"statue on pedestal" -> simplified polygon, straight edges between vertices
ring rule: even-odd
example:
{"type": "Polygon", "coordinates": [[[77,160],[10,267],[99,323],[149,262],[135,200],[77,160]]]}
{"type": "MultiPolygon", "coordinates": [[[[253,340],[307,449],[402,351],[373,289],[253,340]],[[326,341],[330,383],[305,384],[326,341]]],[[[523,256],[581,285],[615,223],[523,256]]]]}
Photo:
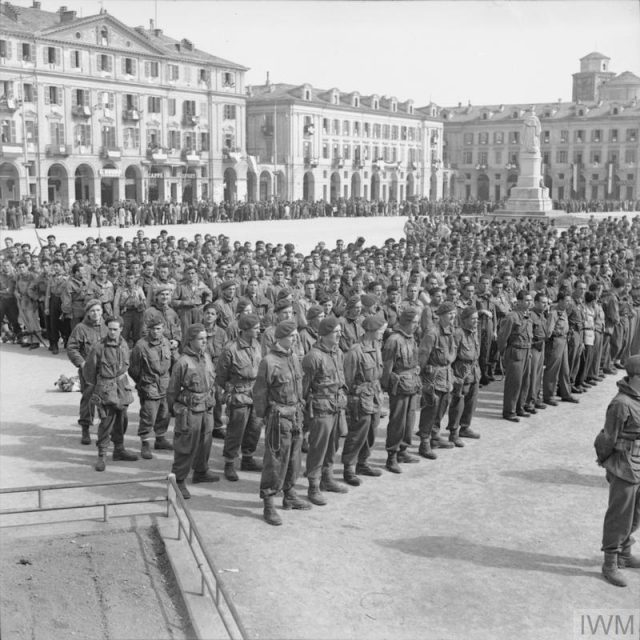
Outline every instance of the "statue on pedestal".
{"type": "Polygon", "coordinates": [[[539,118],[535,115],[535,107],[531,107],[525,114],[523,122],[523,148],[525,152],[540,153],[540,140],[541,126],[539,118]]]}

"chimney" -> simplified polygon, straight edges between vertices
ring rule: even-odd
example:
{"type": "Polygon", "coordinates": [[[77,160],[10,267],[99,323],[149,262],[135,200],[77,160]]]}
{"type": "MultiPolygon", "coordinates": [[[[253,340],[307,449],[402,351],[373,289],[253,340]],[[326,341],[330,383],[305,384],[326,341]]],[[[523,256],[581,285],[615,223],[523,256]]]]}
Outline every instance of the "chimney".
{"type": "Polygon", "coordinates": [[[59,14],[61,15],[67,11],[67,6],[61,6],[59,10],[58,11],[59,14]]]}
{"type": "Polygon", "coordinates": [[[266,83],[265,83],[268,88],[270,85],[270,75],[269,71],[267,71],[266,76],[266,83]]]}
{"type": "Polygon", "coordinates": [[[32,8],[35,9],[40,10],[41,8],[41,2],[38,0],[33,0],[32,4],[32,8]]]}
{"type": "Polygon", "coordinates": [[[154,35],[157,37],[161,36],[163,32],[162,29],[158,28],[154,28],[153,31],[154,35]]]}
{"type": "Polygon", "coordinates": [[[60,14],[60,22],[63,23],[68,23],[73,21],[76,17],[76,11],[65,11],[60,14]]]}
{"type": "Polygon", "coordinates": [[[153,18],[149,20],[150,25],[149,29],[151,30],[149,31],[154,31],[155,26],[153,18]]]}

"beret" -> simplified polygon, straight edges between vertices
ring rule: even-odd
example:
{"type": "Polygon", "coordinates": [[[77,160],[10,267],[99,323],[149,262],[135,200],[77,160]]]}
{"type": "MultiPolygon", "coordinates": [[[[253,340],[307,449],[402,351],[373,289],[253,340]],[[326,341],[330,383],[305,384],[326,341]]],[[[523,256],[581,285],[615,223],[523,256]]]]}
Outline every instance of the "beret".
{"type": "Polygon", "coordinates": [[[164,292],[168,292],[170,293],[172,292],[172,288],[170,286],[166,285],[159,285],[153,289],[154,296],[164,292]]]}
{"type": "Polygon", "coordinates": [[[416,309],[412,307],[404,309],[401,313],[399,317],[399,322],[402,324],[407,324],[414,321],[418,314],[416,309]]]}
{"type": "Polygon", "coordinates": [[[367,307],[371,307],[377,303],[377,299],[373,296],[368,294],[363,294],[361,297],[361,301],[363,306],[367,307]]]}
{"type": "Polygon", "coordinates": [[[286,298],[287,298],[292,295],[291,291],[287,288],[283,288],[278,292],[276,300],[280,300],[286,298]]]}
{"type": "Polygon", "coordinates": [[[324,336],[328,335],[334,331],[339,324],[338,319],[334,316],[330,316],[323,319],[319,324],[318,333],[320,336],[324,336]]]}
{"type": "Polygon", "coordinates": [[[291,308],[293,307],[293,302],[286,298],[284,298],[277,301],[274,307],[274,311],[278,312],[284,309],[291,308]]]}
{"type": "Polygon", "coordinates": [[[428,290],[429,295],[434,295],[438,293],[441,293],[442,291],[441,287],[437,286],[434,286],[428,290]]]}
{"type": "Polygon", "coordinates": [[[376,331],[383,327],[386,323],[386,322],[383,316],[379,314],[374,314],[367,316],[363,319],[362,326],[365,331],[370,332],[376,331]]]}
{"type": "Polygon", "coordinates": [[[241,298],[237,300],[236,309],[236,313],[239,314],[241,313],[248,308],[252,307],[252,304],[250,300],[246,298],[241,298]]]}
{"type": "Polygon", "coordinates": [[[194,339],[202,332],[206,331],[204,325],[200,323],[196,323],[189,326],[186,332],[186,337],[187,343],[194,339]]]}
{"type": "Polygon", "coordinates": [[[455,305],[452,302],[446,301],[440,305],[436,311],[437,315],[443,315],[452,311],[455,311],[456,309],[455,305]]]}
{"type": "Polygon", "coordinates": [[[147,328],[151,328],[159,325],[163,325],[164,323],[164,319],[160,316],[156,314],[153,314],[148,317],[145,324],[147,328]]]}
{"type": "Polygon", "coordinates": [[[352,295],[348,300],[346,305],[349,310],[349,308],[353,308],[359,303],[361,303],[361,296],[356,294],[357,295],[352,295]]]}
{"type": "Polygon", "coordinates": [[[472,316],[474,313],[477,314],[477,310],[475,307],[471,306],[466,306],[462,311],[460,315],[461,319],[466,319],[472,316]]]}
{"type": "Polygon", "coordinates": [[[632,376],[636,375],[640,375],[640,355],[636,355],[628,357],[625,364],[625,368],[628,375],[632,376]]]}
{"type": "Polygon", "coordinates": [[[99,299],[95,298],[91,298],[93,299],[90,299],[86,302],[84,307],[85,313],[89,311],[92,307],[96,306],[100,306],[102,309],[102,303],[99,299]]]}
{"type": "Polygon", "coordinates": [[[307,320],[311,320],[315,318],[324,313],[324,309],[318,305],[314,305],[307,310],[306,316],[307,320]]]}
{"type": "Polygon", "coordinates": [[[260,325],[260,319],[257,315],[253,314],[247,314],[241,316],[238,320],[238,328],[242,331],[248,330],[260,325]]]}
{"type": "Polygon", "coordinates": [[[286,320],[281,322],[276,326],[275,331],[275,338],[278,339],[290,336],[297,328],[297,323],[293,320],[286,320]]]}
{"type": "Polygon", "coordinates": [[[228,279],[230,280],[225,280],[221,285],[221,289],[224,290],[228,289],[229,287],[237,285],[236,281],[234,280],[228,279]]]}

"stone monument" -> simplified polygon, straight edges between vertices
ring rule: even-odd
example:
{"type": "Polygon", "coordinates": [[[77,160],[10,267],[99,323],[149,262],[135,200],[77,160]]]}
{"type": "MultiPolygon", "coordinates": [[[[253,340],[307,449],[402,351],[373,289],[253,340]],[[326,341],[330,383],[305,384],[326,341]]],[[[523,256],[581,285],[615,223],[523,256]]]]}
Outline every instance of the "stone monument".
{"type": "Polygon", "coordinates": [[[547,187],[542,186],[542,157],[540,149],[540,139],[541,127],[539,118],[535,115],[535,108],[531,107],[524,116],[521,149],[519,158],[520,168],[517,184],[511,191],[504,210],[498,212],[503,215],[530,216],[550,214],[553,207],[547,187]]]}

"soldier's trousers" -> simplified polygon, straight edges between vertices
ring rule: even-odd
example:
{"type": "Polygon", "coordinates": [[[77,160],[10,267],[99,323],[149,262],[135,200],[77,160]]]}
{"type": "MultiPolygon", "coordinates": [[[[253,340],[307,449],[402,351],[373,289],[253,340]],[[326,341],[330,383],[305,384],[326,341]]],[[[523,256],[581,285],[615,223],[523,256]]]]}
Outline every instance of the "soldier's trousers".
{"type": "Polygon", "coordinates": [[[412,434],[415,427],[416,411],[419,406],[419,402],[420,394],[406,395],[397,395],[389,394],[389,419],[387,429],[386,446],[387,452],[393,452],[404,451],[407,447],[411,445],[412,434]]]}
{"type": "Polygon", "coordinates": [[[447,429],[452,432],[457,430],[461,427],[470,427],[477,403],[479,386],[479,379],[470,384],[467,391],[457,394],[452,392],[448,413],[448,424],[447,429]]]}
{"type": "Polygon", "coordinates": [[[124,436],[128,426],[127,407],[120,409],[110,406],[103,406],[101,405],[97,407],[100,422],[98,427],[97,446],[99,455],[104,455],[108,449],[110,439],[116,447],[124,444],[124,436]]]}
{"type": "Polygon", "coordinates": [[[339,446],[339,413],[335,414],[317,415],[310,419],[309,442],[309,449],[307,455],[306,468],[309,484],[319,483],[322,473],[331,473],[333,466],[335,454],[339,446]]]}
{"type": "Polygon", "coordinates": [[[525,405],[533,407],[537,401],[539,403],[539,397],[542,386],[545,357],[545,349],[543,345],[541,350],[532,347],[531,354],[531,360],[529,382],[525,405]]]}
{"type": "Polygon", "coordinates": [[[262,499],[274,495],[282,489],[286,493],[293,489],[299,476],[301,465],[301,450],[302,438],[300,428],[293,425],[292,421],[280,415],[279,424],[267,424],[265,428],[265,449],[263,467],[260,485],[260,495],[262,499]]]}
{"type": "Polygon", "coordinates": [[[566,341],[566,337],[555,337],[552,342],[547,342],[545,353],[545,368],[543,376],[543,399],[545,402],[554,398],[558,389],[560,397],[565,398],[571,396],[571,391],[569,375],[568,354],[566,341]]]}
{"type": "Polygon", "coordinates": [[[592,349],[592,355],[586,375],[587,379],[596,378],[599,376],[601,365],[603,345],[603,336],[602,332],[596,331],[595,334],[594,343],[592,349]]]}
{"type": "Polygon", "coordinates": [[[376,431],[380,421],[380,413],[366,414],[359,412],[358,415],[350,415],[348,431],[343,447],[342,462],[346,468],[358,464],[365,464],[370,456],[371,449],[374,445],[376,436],[376,431]]]}
{"type": "Polygon", "coordinates": [[[261,430],[261,422],[255,415],[253,405],[243,405],[239,406],[228,406],[229,420],[227,426],[223,452],[223,456],[226,462],[231,462],[237,458],[240,450],[243,456],[251,456],[255,453],[260,436],[261,430]]]}
{"type": "Polygon", "coordinates": [[[57,345],[62,336],[65,346],[70,334],[70,326],[69,319],[62,317],[62,303],[60,297],[52,295],[49,300],[49,314],[47,317],[48,324],[47,329],[50,344],[57,345]]]}
{"type": "Polygon", "coordinates": [[[442,419],[446,414],[449,407],[451,397],[451,393],[447,392],[434,390],[432,395],[425,396],[424,403],[425,403],[420,412],[419,431],[421,441],[438,438],[442,419]]]}
{"type": "Polygon", "coordinates": [[[140,399],[140,407],[138,435],[142,441],[148,441],[154,432],[156,438],[164,437],[168,430],[170,418],[166,397],[165,398],[153,399],[148,398],[140,399]]]}
{"type": "Polygon", "coordinates": [[[122,338],[127,341],[130,347],[136,343],[141,338],[143,313],[133,310],[127,310],[122,315],[123,323],[122,338]]]}
{"type": "Polygon", "coordinates": [[[212,409],[201,412],[193,412],[185,407],[176,408],[176,414],[174,430],[174,461],[172,467],[172,472],[175,476],[178,483],[184,482],[192,468],[196,474],[204,474],[208,469],[208,464],[212,443],[213,417],[212,409]]]}
{"type": "Polygon", "coordinates": [[[93,394],[94,386],[87,384],[83,375],[82,368],[78,369],[81,394],[78,424],[82,427],[90,427],[93,423],[95,408],[91,399],[93,394]]]}
{"type": "Polygon", "coordinates": [[[609,496],[608,507],[604,518],[602,551],[614,553],[619,551],[633,543],[631,536],[638,528],[640,524],[640,483],[631,483],[624,480],[607,471],[606,476],[609,486],[609,496]]]}
{"type": "Polygon", "coordinates": [[[16,299],[12,296],[10,297],[0,297],[0,323],[6,317],[10,328],[15,335],[17,336],[21,331],[19,323],[19,312],[16,299]]]}
{"type": "Polygon", "coordinates": [[[567,339],[568,351],[569,374],[571,383],[572,386],[576,384],[576,379],[579,371],[584,350],[584,345],[582,339],[581,333],[577,331],[570,332],[567,339]]]}
{"type": "Polygon", "coordinates": [[[509,346],[505,351],[503,360],[504,380],[503,416],[512,415],[518,411],[522,411],[525,403],[529,377],[531,356],[530,358],[530,348],[516,348],[509,346]]]}

